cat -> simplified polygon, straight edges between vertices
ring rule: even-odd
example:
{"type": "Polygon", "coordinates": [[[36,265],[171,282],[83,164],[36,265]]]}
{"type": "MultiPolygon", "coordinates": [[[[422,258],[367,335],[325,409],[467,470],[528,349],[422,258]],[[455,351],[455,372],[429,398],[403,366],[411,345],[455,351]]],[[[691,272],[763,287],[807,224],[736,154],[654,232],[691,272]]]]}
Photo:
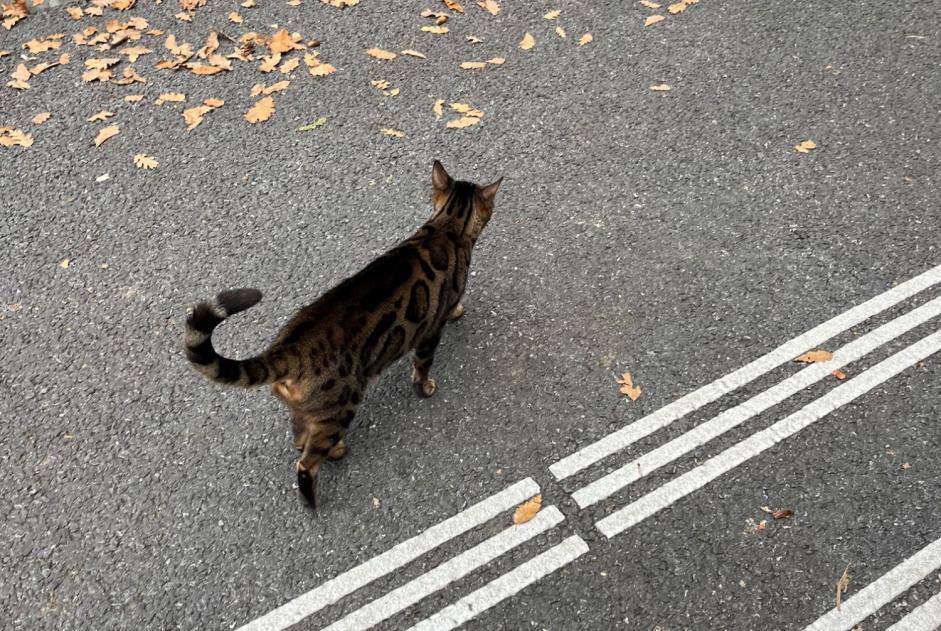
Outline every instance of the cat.
{"type": "Polygon", "coordinates": [[[211,341],[212,331],[227,318],[260,302],[262,292],[249,288],[226,291],[195,305],[186,320],[184,341],[187,358],[197,371],[217,382],[245,388],[272,383],[272,392],[290,409],[295,446],[301,454],[296,466],[298,489],[312,509],[319,507],[318,475],[323,459],[338,460],[346,454],[345,436],[368,385],[385,368],[413,349],[412,386],[418,397],[431,397],[437,386],[429,374],[445,323],[463,316],[462,300],[474,245],[493,214],[495,196],[504,178],[485,186],[452,179],[437,160],[432,169],[432,215],[418,231],[301,310],[281,329],[273,343],[258,356],[236,361],[216,354],[211,341]]]}

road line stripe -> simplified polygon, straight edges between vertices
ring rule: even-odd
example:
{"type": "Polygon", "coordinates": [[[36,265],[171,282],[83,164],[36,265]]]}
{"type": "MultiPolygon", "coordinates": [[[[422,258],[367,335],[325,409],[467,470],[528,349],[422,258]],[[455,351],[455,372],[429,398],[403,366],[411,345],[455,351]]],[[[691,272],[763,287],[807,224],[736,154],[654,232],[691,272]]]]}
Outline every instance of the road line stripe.
{"type": "Polygon", "coordinates": [[[787,342],[754,361],[723,377],[692,392],[644,417],[560,460],[549,467],[552,474],[559,480],[569,477],[600,460],[627,447],[642,438],[662,428],[750,382],[804,352],[941,281],[941,264],[841,314],[787,342]]]}
{"type": "MultiPolygon", "coordinates": [[[[847,631],[858,623],[871,615],[925,578],[931,573],[941,567],[941,539],[937,539],[901,563],[843,603],[840,610],[832,609],[805,629],[805,631],[847,631]]],[[[934,623],[938,624],[938,618],[934,618],[934,623]]],[[[923,629],[929,627],[910,627],[923,629]]]]}
{"type": "Polygon", "coordinates": [[[935,631],[941,628],[941,593],[934,596],[911,612],[898,622],[885,631],[935,631]]]}
{"type": "Polygon", "coordinates": [[[379,555],[345,572],[281,606],[265,615],[241,627],[238,631],[281,631],[381,577],[409,563],[427,552],[483,523],[539,493],[540,487],[532,478],[526,478],[441,522],[379,555]]]}
{"type": "Polygon", "coordinates": [[[497,558],[506,552],[553,527],[564,520],[562,513],[553,505],[540,511],[532,520],[521,525],[513,525],[474,547],[461,553],[422,575],[351,613],[328,627],[323,631],[356,631],[366,629],[397,613],[497,558]]]}
{"type": "Polygon", "coordinates": [[[807,367],[776,385],[737,406],[725,411],[708,421],[585,486],[571,495],[581,509],[594,504],[667,464],[694,450],[709,441],[738,426],[807,387],[829,376],[833,370],[857,360],[884,344],[941,314],[941,296],[881,326],[867,334],[847,344],[834,353],[832,360],[807,367]]]}
{"type": "Polygon", "coordinates": [[[461,625],[506,599],[516,594],[535,582],[561,568],[576,559],[589,550],[588,546],[578,535],[573,535],[555,546],[524,563],[456,602],[444,608],[432,616],[411,627],[408,631],[448,631],[461,625]]]}
{"type": "Polygon", "coordinates": [[[596,523],[600,531],[610,538],[701,488],[716,478],[787,438],[898,374],[916,362],[927,357],[941,349],[941,331],[936,331],[830,391],[796,412],[729,448],[690,471],[674,479],[596,523]]]}

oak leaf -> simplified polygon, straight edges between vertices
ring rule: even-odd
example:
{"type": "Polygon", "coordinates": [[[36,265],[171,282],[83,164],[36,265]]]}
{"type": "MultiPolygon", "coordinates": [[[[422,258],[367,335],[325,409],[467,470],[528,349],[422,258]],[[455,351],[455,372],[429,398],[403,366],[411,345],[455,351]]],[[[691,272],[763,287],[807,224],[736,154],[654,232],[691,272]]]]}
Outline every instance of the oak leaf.
{"type": "Polygon", "coordinates": [[[300,59],[295,57],[286,61],[282,63],[279,69],[282,74],[289,74],[298,67],[300,63],[300,59]]]}
{"type": "Polygon", "coordinates": [[[139,94],[135,95],[127,95],[123,98],[125,102],[134,103],[139,102],[144,99],[144,94],[139,94]]]}
{"type": "Polygon", "coordinates": [[[661,7],[662,6],[658,3],[654,2],[650,0],[640,0],[640,4],[648,8],[653,9],[657,9],[661,7]]]}
{"type": "Polygon", "coordinates": [[[245,113],[244,118],[250,123],[254,124],[266,121],[270,119],[275,110],[274,102],[272,97],[266,96],[258,101],[245,113]]]}
{"type": "Polygon", "coordinates": [[[641,388],[634,385],[632,377],[629,372],[624,372],[621,378],[616,379],[616,383],[621,384],[620,393],[621,393],[629,397],[632,401],[636,401],[641,396],[642,392],[641,388]]]}
{"type": "Polygon", "coordinates": [[[393,128],[381,128],[380,131],[384,134],[391,137],[400,138],[404,137],[404,133],[400,131],[393,128]]]}
{"type": "Polygon", "coordinates": [[[31,119],[34,124],[39,125],[45,122],[51,117],[51,113],[47,111],[38,113],[31,119]]]}
{"type": "Polygon", "coordinates": [[[9,147],[18,145],[27,148],[33,145],[33,137],[29,134],[22,132],[21,130],[9,128],[0,128],[0,146],[9,147]]]}
{"type": "Polygon", "coordinates": [[[829,361],[833,358],[833,353],[825,350],[815,350],[813,351],[809,351],[794,359],[794,362],[807,364],[814,363],[819,363],[829,361]]]}
{"type": "MultiPolygon", "coordinates": [[[[290,84],[290,80],[282,80],[260,90],[260,93],[264,95],[269,95],[273,93],[285,90],[290,84]]],[[[254,94],[251,96],[255,96],[254,94]]]]}
{"type": "Polygon", "coordinates": [[[807,140],[800,143],[794,147],[795,151],[802,153],[808,153],[817,147],[816,143],[811,140],[807,140]]]}
{"type": "Polygon", "coordinates": [[[206,64],[193,64],[190,69],[193,74],[203,76],[210,76],[224,71],[224,68],[218,66],[214,66],[206,64]]]}
{"type": "Polygon", "coordinates": [[[523,524],[533,519],[541,511],[542,498],[541,493],[519,505],[515,511],[513,517],[513,523],[517,525],[523,524]]]}
{"type": "Polygon", "coordinates": [[[300,40],[302,39],[298,33],[291,34],[285,29],[281,29],[271,36],[268,42],[268,48],[273,53],[285,53],[294,50],[299,50],[304,48],[303,44],[300,40]]]}
{"type": "Polygon", "coordinates": [[[191,131],[201,123],[205,114],[211,112],[214,108],[205,104],[186,109],[181,113],[187,125],[187,130],[191,131]]]}
{"type": "Polygon", "coordinates": [[[237,12],[232,12],[227,15],[229,21],[235,24],[242,24],[244,20],[237,12]]]}
{"type": "Polygon", "coordinates": [[[216,109],[224,105],[224,100],[217,98],[206,98],[203,103],[207,106],[211,108],[216,109]]]}
{"type": "Polygon", "coordinates": [[[101,129],[94,139],[95,146],[98,147],[109,139],[119,134],[120,130],[118,125],[111,125],[101,129]]]}
{"type": "Polygon", "coordinates": [[[71,7],[67,7],[65,10],[68,14],[73,20],[79,20],[83,16],[84,12],[80,7],[73,6],[71,7]]]}
{"type": "Polygon", "coordinates": [[[486,60],[487,63],[495,65],[502,65],[506,62],[505,58],[499,57],[496,57],[486,60]]]}
{"type": "Polygon", "coordinates": [[[166,102],[181,102],[185,101],[185,95],[181,93],[164,93],[159,95],[155,102],[155,105],[161,105],[166,102]]]}
{"type": "Polygon", "coordinates": [[[140,152],[139,154],[134,155],[133,160],[134,164],[139,168],[147,170],[156,168],[159,164],[157,160],[153,156],[149,156],[140,152]]]}
{"type": "Polygon", "coordinates": [[[519,43],[518,47],[523,50],[529,50],[533,48],[535,44],[535,39],[531,34],[527,32],[519,43]]]}
{"type": "Polygon", "coordinates": [[[587,45],[593,41],[593,37],[591,33],[584,33],[578,41],[578,45],[581,46],[587,45]]]}
{"type": "Polygon", "coordinates": [[[397,55],[392,52],[378,48],[370,48],[365,52],[369,55],[377,59],[384,60],[390,60],[394,59],[397,55]]]}

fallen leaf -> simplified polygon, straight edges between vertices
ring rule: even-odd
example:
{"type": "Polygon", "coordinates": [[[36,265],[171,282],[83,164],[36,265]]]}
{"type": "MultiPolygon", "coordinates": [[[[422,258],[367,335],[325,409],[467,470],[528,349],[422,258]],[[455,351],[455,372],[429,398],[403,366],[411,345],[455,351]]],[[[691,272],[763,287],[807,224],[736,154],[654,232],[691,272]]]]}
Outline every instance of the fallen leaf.
{"type": "Polygon", "coordinates": [[[304,132],[316,129],[325,125],[327,121],[327,117],[320,117],[314,122],[297,128],[297,132],[304,132]]]}
{"type": "Polygon", "coordinates": [[[519,44],[518,47],[523,50],[529,50],[533,48],[535,44],[535,39],[531,34],[527,32],[519,44]]]}
{"type": "Polygon", "coordinates": [[[251,8],[256,6],[256,0],[244,0],[240,5],[241,7],[246,8],[251,8]]]}
{"type": "Polygon", "coordinates": [[[71,262],[69,258],[65,258],[59,262],[59,266],[63,269],[67,269],[71,266],[71,262]]]}
{"type": "Polygon", "coordinates": [[[677,14],[683,12],[687,8],[687,4],[683,1],[671,4],[667,7],[667,11],[672,14],[677,14]]]}
{"type": "Polygon", "coordinates": [[[816,350],[812,351],[809,351],[794,359],[794,362],[807,364],[825,362],[831,360],[833,356],[833,353],[825,350],[816,350]]]}
{"type": "Polygon", "coordinates": [[[578,45],[581,46],[587,45],[593,41],[593,37],[591,33],[584,33],[578,41],[578,45]]]}
{"type": "Polygon", "coordinates": [[[120,50],[120,53],[128,56],[128,61],[132,63],[136,62],[139,57],[153,52],[152,50],[143,46],[135,46],[131,47],[126,47],[120,50]]]}
{"type": "Polygon", "coordinates": [[[657,3],[650,0],[640,0],[640,4],[648,8],[653,9],[657,9],[661,7],[661,5],[657,3]]]}
{"type": "Polygon", "coordinates": [[[773,519],[776,520],[786,519],[792,517],[794,513],[791,509],[772,509],[767,506],[761,506],[760,510],[772,516],[773,519]]]}
{"type": "Polygon", "coordinates": [[[487,64],[484,62],[462,62],[460,65],[461,68],[466,69],[481,69],[486,68],[487,64]]]}
{"type": "Polygon", "coordinates": [[[465,116],[461,118],[449,121],[446,125],[447,128],[456,129],[460,129],[475,125],[481,121],[480,117],[474,116],[465,116]]]}
{"type": "Polygon", "coordinates": [[[513,517],[513,523],[517,525],[523,524],[533,519],[541,511],[542,498],[541,493],[519,505],[515,511],[513,517]]]}
{"type": "Polygon", "coordinates": [[[330,64],[321,62],[315,54],[305,54],[304,60],[308,67],[310,74],[314,76],[326,76],[336,72],[336,68],[330,64]]]}
{"type": "Polygon", "coordinates": [[[377,59],[384,60],[390,60],[394,59],[397,55],[395,53],[378,48],[370,48],[365,52],[369,55],[377,59]]]}
{"type": "Polygon", "coordinates": [[[663,92],[672,90],[672,87],[667,84],[664,83],[650,86],[650,91],[658,91],[663,92]]]}
{"type": "Polygon", "coordinates": [[[177,12],[174,17],[181,21],[187,22],[191,22],[193,17],[193,13],[183,12],[177,12]]]}
{"type": "Polygon", "coordinates": [[[298,67],[300,63],[300,59],[295,57],[286,61],[281,65],[279,69],[282,74],[288,74],[294,70],[298,67]]]}
{"type": "Polygon", "coordinates": [[[28,49],[31,54],[38,54],[49,50],[58,49],[62,43],[58,38],[50,37],[39,39],[34,38],[21,46],[28,49]]]}
{"type": "Polygon", "coordinates": [[[227,17],[231,23],[238,24],[242,24],[244,20],[237,12],[230,12],[227,17]]]}
{"type": "Polygon", "coordinates": [[[135,95],[126,95],[123,101],[131,103],[135,103],[139,102],[143,100],[144,96],[143,94],[139,94],[135,95]]]}
{"type": "Polygon", "coordinates": [[[6,147],[17,146],[21,146],[27,148],[31,147],[34,141],[32,136],[18,129],[6,128],[0,128],[0,146],[6,147]]]}
{"type": "Polygon", "coordinates": [[[811,140],[807,140],[800,143],[794,147],[795,151],[802,153],[808,153],[817,147],[816,143],[811,140]]]}
{"type": "Polygon", "coordinates": [[[418,58],[426,59],[426,55],[416,50],[410,49],[401,50],[401,54],[418,58]]]}
{"type": "Polygon", "coordinates": [[[464,13],[464,9],[462,5],[454,0],[443,0],[443,2],[449,9],[458,13],[464,13]]]}
{"type": "Polygon", "coordinates": [[[490,59],[489,60],[488,58],[487,63],[495,65],[502,65],[506,62],[505,58],[499,57],[495,57],[490,59]]]}
{"type": "Polygon", "coordinates": [[[134,164],[139,168],[147,170],[156,168],[159,164],[155,158],[142,153],[134,155],[133,160],[134,164]]]}
{"type": "Polygon", "coordinates": [[[466,38],[467,41],[472,44],[480,43],[484,40],[476,36],[472,35],[468,35],[466,38]]]}
{"type": "Polygon", "coordinates": [[[439,99],[434,102],[433,109],[437,119],[441,118],[443,114],[443,105],[445,101],[444,99],[439,99]]]}
{"type": "Polygon", "coordinates": [[[422,31],[435,34],[445,34],[449,32],[449,30],[447,27],[437,26],[426,26],[428,25],[420,27],[422,31]]]}
{"type": "Polygon", "coordinates": [[[561,14],[561,10],[552,10],[543,15],[544,19],[550,20],[554,20],[555,19],[561,14]]]}
{"type": "Polygon", "coordinates": [[[119,126],[117,125],[111,125],[101,129],[95,138],[94,143],[96,147],[101,146],[104,142],[120,133],[119,126]]]}
{"type": "Polygon", "coordinates": [[[395,129],[391,128],[381,128],[380,131],[384,134],[391,137],[400,138],[404,137],[404,133],[395,129]]]}
{"type": "Polygon", "coordinates": [[[47,111],[38,113],[31,119],[34,124],[39,125],[45,122],[51,117],[51,113],[47,111]]]}
{"type": "Polygon", "coordinates": [[[900,465],[900,469],[905,470],[907,470],[911,468],[913,466],[909,463],[907,462],[900,465]]]}
{"type": "Polygon", "coordinates": [[[624,372],[621,378],[616,379],[616,383],[621,384],[620,393],[621,393],[629,397],[632,401],[636,401],[642,393],[641,388],[634,385],[632,377],[629,372],[624,372]]]}
{"type": "Polygon", "coordinates": [[[494,0],[485,0],[477,2],[479,6],[487,11],[492,15],[495,16],[499,13],[501,9],[498,3],[494,0]]]}
{"type": "Polygon", "coordinates": [[[181,102],[185,101],[185,95],[181,93],[166,93],[159,95],[155,102],[155,105],[161,105],[166,102],[181,102]]]}
{"type": "Polygon", "coordinates": [[[224,100],[217,98],[206,98],[203,103],[207,106],[213,109],[216,109],[224,105],[224,100]]]}
{"type": "Polygon", "coordinates": [[[557,26],[555,29],[556,34],[560,36],[562,38],[566,38],[567,36],[566,32],[565,31],[561,26],[557,26]]]}
{"type": "Polygon", "coordinates": [[[193,74],[203,76],[209,76],[225,71],[222,67],[205,64],[194,64],[189,68],[193,74]]]}
{"type": "Polygon", "coordinates": [[[190,131],[202,123],[204,115],[214,109],[207,105],[201,105],[186,109],[181,113],[187,125],[187,130],[190,131]]]}
{"type": "Polygon", "coordinates": [[[477,116],[478,118],[483,116],[483,112],[476,109],[471,105],[459,102],[453,102],[449,105],[454,111],[471,116],[477,116]]]}
{"type": "Polygon", "coordinates": [[[248,122],[253,124],[269,120],[275,109],[273,98],[268,95],[258,101],[245,113],[244,117],[248,122]]]}
{"type": "Polygon", "coordinates": [[[302,39],[298,33],[291,34],[285,29],[281,29],[272,35],[268,41],[268,48],[273,53],[285,53],[290,51],[303,49],[304,45],[299,41],[302,39]]]}
{"type": "Polygon", "coordinates": [[[644,21],[644,26],[647,27],[662,21],[665,19],[663,15],[656,14],[658,15],[652,15],[646,18],[645,23],[644,21]]]}
{"type": "Polygon", "coordinates": [[[282,54],[278,53],[271,56],[267,56],[263,58],[262,63],[259,65],[258,70],[264,73],[268,73],[273,71],[281,61],[281,55],[282,54]]]}
{"type": "Polygon", "coordinates": [[[843,573],[836,583],[836,610],[841,610],[842,595],[847,589],[850,582],[851,578],[848,574],[849,565],[848,563],[843,573]]]}
{"type": "Polygon", "coordinates": [[[79,20],[84,15],[84,11],[79,7],[71,6],[73,7],[67,7],[65,10],[68,14],[73,20],[79,20]]]}
{"type": "Polygon", "coordinates": [[[260,92],[265,95],[269,95],[273,93],[285,90],[290,84],[290,80],[282,80],[271,85],[266,88],[263,88],[260,92]]]}
{"type": "Polygon", "coordinates": [[[836,378],[841,381],[846,379],[846,373],[841,369],[837,369],[833,371],[832,370],[832,375],[836,378]]]}
{"type": "Polygon", "coordinates": [[[114,113],[109,111],[100,111],[87,119],[86,118],[87,122],[98,122],[103,121],[115,115],[114,113]]]}

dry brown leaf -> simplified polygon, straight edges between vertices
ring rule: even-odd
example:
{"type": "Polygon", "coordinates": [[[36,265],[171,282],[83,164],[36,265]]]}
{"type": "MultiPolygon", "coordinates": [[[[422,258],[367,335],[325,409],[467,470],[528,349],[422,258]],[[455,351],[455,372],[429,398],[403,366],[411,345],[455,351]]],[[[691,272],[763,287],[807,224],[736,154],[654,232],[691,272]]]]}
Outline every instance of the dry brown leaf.
{"type": "Polygon", "coordinates": [[[244,20],[237,12],[232,12],[227,15],[229,21],[235,24],[242,24],[244,20]]]}
{"type": "Polygon", "coordinates": [[[0,58],[11,55],[11,52],[8,50],[0,50],[0,58]]]}
{"type": "Polygon", "coordinates": [[[282,63],[279,69],[282,74],[289,74],[299,66],[301,60],[295,57],[286,61],[282,63]]]}
{"type": "Polygon", "coordinates": [[[677,14],[683,12],[687,8],[687,4],[683,1],[671,4],[667,7],[667,11],[672,14],[677,14]]]}
{"type": "Polygon", "coordinates": [[[523,524],[533,519],[541,511],[542,498],[541,494],[535,496],[518,506],[513,515],[513,523],[517,525],[523,524]]]}
{"type": "Polygon", "coordinates": [[[103,8],[100,6],[91,6],[84,9],[86,15],[101,16],[103,15],[103,8]]]}
{"type": "Polygon", "coordinates": [[[261,64],[259,64],[258,70],[264,73],[268,73],[273,71],[281,61],[281,54],[279,53],[270,56],[263,57],[261,64]]]}
{"type": "Polygon", "coordinates": [[[166,102],[181,102],[185,101],[185,95],[181,93],[165,93],[158,96],[157,100],[155,101],[155,105],[161,105],[166,102]]]}
{"type": "Polygon", "coordinates": [[[835,587],[836,589],[835,599],[836,603],[836,608],[839,612],[841,609],[842,596],[846,591],[850,582],[851,578],[848,572],[850,565],[848,563],[842,575],[838,580],[835,587]]]}
{"type": "Polygon", "coordinates": [[[301,3],[300,0],[287,0],[287,5],[294,7],[300,6],[301,3]]]}
{"type": "Polygon", "coordinates": [[[476,36],[472,35],[468,35],[466,38],[467,41],[472,44],[480,43],[484,40],[476,36]]]}
{"type": "Polygon", "coordinates": [[[133,160],[134,163],[138,168],[147,170],[154,169],[159,165],[158,161],[153,156],[149,156],[140,152],[139,154],[134,155],[133,160]]]}
{"type": "Polygon", "coordinates": [[[426,55],[416,50],[410,49],[401,50],[401,54],[418,58],[426,59],[426,55]]]}
{"type": "Polygon", "coordinates": [[[428,25],[420,27],[422,31],[435,34],[445,34],[449,32],[449,30],[447,27],[437,26],[426,26],[428,25]]]}
{"type": "Polygon", "coordinates": [[[535,44],[535,39],[531,34],[527,32],[519,44],[518,47],[523,50],[529,50],[533,48],[535,44]]]}
{"type": "Polygon", "coordinates": [[[620,393],[621,393],[629,397],[632,401],[636,401],[642,393],[642,391],[640,387],[634,385],[632,377],[629,372],[624,372],[621,378],[616,379],[616,383],[621,384],[620,393]]]}
{"type": "Polygon", "coordinates": [[[384,90],[389,88],[391,84],[386,80],[372,80],[370,83],[372,86],[378,88],[376,89],[384,90]]]}
{"type": "Polygon", "coordinates": [[[35,76],[52,67],[53,67],[59,64],[47,62],[41,62],[34,67],[29,69],[31,74],[35,76]]]}
{"type": "Polygon", "coordinates": [[[653,91],[664,92],[673,90],[670,85],[663,83],[659,84],[650,86],[650,90],[653,91]]]}
{"type": "Polygon", "coordinates": [[[805,364],[826,362],[831,360],[833,356],[833,353],[825,350],[816,350],[812,351],[809,351],[794,359],[794,362],[799,363],[805,363],[805,364]]]}
{"type": "Polygon", "coordinates": [[[906,470],[911,469],[912,466],[911,463],[905,462],[900,465],[900,469],[902,470],[906,470]]]}
{"type": "MultiPolygon", "coordinates": [[[[269,95],[273,93],[285,90],[290,84],[290,80],[283,80],[278,82],[277,82],[266,88],[263,88],[260,92],[265,95],[269,95]]],[[[251,96],[255,96],[254,94],[251,96]]]]}
{"type": "Polygon", "coordinates": [[[8,128],[0,128],[0,146],[8,147],[15,146],[20,146],[28,148],[34,143],[32,136],[18,129],[8,128]]]}
{"type": "Polygon", "coordinates": [[[181,21],[187,22],[191,22],[193,18],[194,13],[184,12],[177,12],[174,17],[181,21]]]}
{"type": "Polygon", "coordinates": [[[383,49],[377,48],[371,48],[366,50],[367,54],[377,59],[384,60],[391,60],[397,57],[396,53],[391,52],[383,49]]]}
{"type": "Polygon", "coordinates": [[[561,14],[561,10],[552,10],[543,15],[544,19],[550,20],[554,20],[555,19],[561,14]]]}
{"type": "Polygon", "coordinates": [[[274,102],[272,97],[266,96],[258,101],[245,113],[244,118],[250,123],[254,124],[266,121],[270,119],[275,110],[274,102]]]}
{"type": "Polygon", "coordinates": [[[50,117],[52,113],[48,112],[42,112],[38,113],[31,119],[34,124],[39,125],[47,121],[50,117]]]}
{"type": "Polygon", "coordinates": [[[490,59],[489,60],[488,58],[487,63],[494,65],[502,65],[506,62],[505,58],[499,57],[495,57],[490,59]]]}
{"type": "Polygon", "coordinates": [[[224,71],[224,68],[218,66],[214,66],[206,64],[192,64],[189,68],[193,74],[203,76],[210,76],[224,71]]]}
{"type": "Polygon", "coordinates": [[[652,15],[646,18],[644,24],[645,27],[648,27],[664,20],[666,18],[662,15],[656,14],[657,15],[652,15]]]}
{"type": "Polygon", "coordinates": [[[841,381],[846,379],[846,373],[841,369],[836,369],[831,373],[836,379],[841,380],[841,381]]]}
{"type": "Polygon", "coordinates": [[[70,56],[68,53],[64,53],[60,55],[58,62],[59,65],[66,65],[70,64],[71,58],[70,60],[70,56]]]}
{"type": "Polygon", "coordinates": [[[817,147],[816,143],[811,140],[807,140],[800,143],[794,147],[795,151],[802,153],[808,153],[817,147]]]}
{"type": "Polygon", "coordinates": [[[213,109],[216,109],[224,105],[224,100],[217,98],[208,98],[204,100],[204,105],[205,105],[213,109]]]}
{"type": "Polygon", "coordinates": [[[135,103],[139,102],[143,100],[144,96],[143,94],[139,94],[135,95],[126,95],[123,101],[131,103],[135,103]]]}
{"type": "Polygon", "coordinates": [[[648,8],[653,9],[657,9],[661,7],[661,5],[657,3],[650,0],[640,0],[640,4],[648,8]]]}
{"type": "Polygon", "coordinates": [[[128,56],[128,61],[132,63],[136,62],[139,57],[153,52],[152,50],[143,46],[135,46],[131,47],[125,47],[118,52],[128,56]]]}
{"type": "Polygon", "coordinates": [[[381,128],[380,131],[384,134],[391,137],[400,138],[404,137],[404,133],[400,131],[393,128],[381,128]]]}
{"type": "Polygon", "coordinates": [[[67,7],[65,10],[68,14],[73,20],[79,20],[84,15],[84,11],[79,7],[71,6],[73,7],[67,7]]]}
{"type": "Polygon", "coordinates": [[[199,125],[203,120],[204,115],[214,109],[205,105],[202,105],[184,110],[182,114],[187,125],[187,130],[190,131],[199,125]]]}
{"type": "Polygon", "coordinates": [[[461,129],[475,125],[481,121],[480,117],[474,116],[465,116],[461,118],[449,121],[446,125],[447,128],[456,129],[461,129]]]}
{"type": "Polygon", "coordinates": [[[111,125],[101,129],[94,139],[95,146],[98,147],[109,139],[119,134],[120,130],[118,125],[111,125]]]}
{"type": "Polygon", "coordinates": [[[241,7],[246,8],[251,8],[256,6],[256,0],[244,0],[240,5],[241,7]]]}
{"type": "Polygon", "coordinates": [[[35,38],[25,43],[22,47],[28,49],[31,54],[38,54],[50,50],[57,49],[62,45],[58,38],[46,37],[47,38],[37,39],[35,38]]]}
{"type": "Polygon", "coordinates": [[[464,13],[464,9],[462,5],[454,0],[443,0],[443,2],[449,9],[458,13],[464,13]]]}
{"type": "Polygon", "coordinates": [[[501,10],[500,6],[496,0],[484,0],[477,3],[480,7],[489,12],[491,15],[496,16],[501,10]]]}
{"type": "Polygon", "coordinates": [[[114,113],[109,111],[100,111],[87,119],[86,118],[87,122],[98,122],[103,121],[114,116],[114,113]]]}
{"type": "Polygon", "coordinates": [[[760,510],[772,516],[773,520],[778,520],[790,518],[794,515],[793,510],[789,509],[772,509],[767,506],[761,506],[760,510]]]}
{"type": "Polygon", "coordinates": [[[567,35],[565,31],[561,26],[557,26],[555,29],[556,34],[560,37],[566,39],[567,35]]]}
{"type": "Polygon", "coordinates": [[[434,103],[433,110],[437,119],[441,118],[443,114],[443,107],[445,100],[443,99],[437,99],[434,103]]]}
{"type": "Polygon", "coordinates": [[[488,65],[484,62],[462,62],[460,65],[461,68],[466,69],[483,69],[488,65]]]}
{"type": "Polygon", "coordinates": [[[321,62],[316,54],[309,54],[305,54],[304,60],[312,76],[326,76],[336,72],[336,68],[330,64],[321,62]]]}
{"type": "Polygon", "coordinates": [[[268,42],[269,50],[273,53],[285,53],[294,50],[299,50],[305,47],[299,34],[297,33],[290,34],[286,29],[281,29],[271,36],[268,42]]]}

